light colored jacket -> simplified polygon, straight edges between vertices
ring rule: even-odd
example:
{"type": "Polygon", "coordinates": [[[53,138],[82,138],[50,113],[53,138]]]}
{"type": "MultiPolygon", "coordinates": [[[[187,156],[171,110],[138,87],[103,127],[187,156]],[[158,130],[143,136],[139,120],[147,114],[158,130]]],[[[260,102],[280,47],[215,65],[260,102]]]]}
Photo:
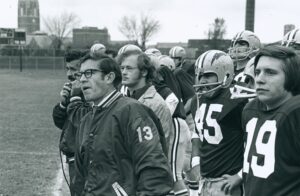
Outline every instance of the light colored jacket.
{"type": "Polygon", "coordinates": [[[161,96],[156,90],[154,86],[152,84],[146,91],[138,100],[138,101],[142,103],[153,110],[153,111],[157,116],[160,120],[163,130],[164,131],[167,145],[168,148],[170,144],[170,142],[174,136],[174,132],[172,120],[172,116],[170,110],[167,105],[163,98],[161,96]]]}

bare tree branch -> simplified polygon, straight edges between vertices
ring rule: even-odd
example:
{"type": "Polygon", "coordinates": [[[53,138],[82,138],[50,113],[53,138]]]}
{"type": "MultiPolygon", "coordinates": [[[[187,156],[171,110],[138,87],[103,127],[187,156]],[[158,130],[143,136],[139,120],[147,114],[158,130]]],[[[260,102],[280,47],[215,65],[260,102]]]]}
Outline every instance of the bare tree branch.
{"type": "Polygon", "coordinates": [[[139,19],[133,16],[130,17],[126,16],[122,17],[119,24],[119,29],[120,31],[126,38],[139,44],[142,49],[146,49],[145,48],[146,43],[150,40],[153,35],[159,31],[160,27],[160,23],[156,20],[147,15],[142,14],[139,19]]]}
{"type": "Polygon", "coordinates": [[[43,20],[46,30],[51,36],[52,34],[53,40],[53,41],[57,42],[55,43],[55,47],[56,49],[60,49],[63,43],[63,40],[71,34],[73,28],[79,25],[80,21],[77,15],[73,13],[71,13],[63,12],[63,13],[57,16],[51,17],[47,17],[47,18],[43,20]]]}
{"type": "Polygon", "coordinates": [[[214,21],[214,23],[210,24],[210,27],[207,34],[209,40],[210,39],[216,40],[219,39],[224,39],[224,37],[226,33],[226,27],[227,29],[225,22],[226,21],[222,18],[216,18],[214,21]]]}

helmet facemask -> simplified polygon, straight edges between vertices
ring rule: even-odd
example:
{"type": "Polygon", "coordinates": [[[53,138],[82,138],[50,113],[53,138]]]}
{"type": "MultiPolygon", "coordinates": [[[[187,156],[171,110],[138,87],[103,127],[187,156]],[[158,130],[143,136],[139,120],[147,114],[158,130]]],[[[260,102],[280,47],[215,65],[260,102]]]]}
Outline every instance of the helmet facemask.
{"type": "Polygon", "coordinates": [[[243,61],[248,60],[254,56],[258,51],[260,49],[252,48],[246,41],[240,40],[238,40],[234,42],[232,47],[230,47],[228,52],[233,61],[237,62],[238,61],[243,61]],[[246,42],[248,46],[244,45],[240,46],[235,46],[240,42],[246,42]]]}
{"type": "Polygon", "coordinates": [[[230,81],[229,80],[229,75],[225,75],[223,81],[218,81],[218,79],[217,78],[217,82],[207,83],[200,83],[201,79],[201,77],[207,73],[203,73],[202,75],[197,76],[196,82],[197,84],[193,86],[195,90],[197,97],[201,97],[203,95],[209,98],[211,98],[215,97],[222,88],[225,88],[229,85],[227,84],[232,82],[230,81]]]}
{"type": "MultiPolygon", "coordinates": [[[[225,53],[221,51],[215,50],[210,50],[201,55],[197,60],[195,64],[196,81],[194,87],[196,93],[198,97],[204,95],[216,95],[221,89],[229,87],[233,79],[234,72],[233,67],[233,63],[230,57],[225,53]],[[206,74],[215,74],[217,79],[213,82],[208,79],[201,82],[201,77],[206,74]]],[[[207,96],[210,97],[212,96],[207,96]]]]}
{"type": "Polygon", "coordinates": [[[259,50],[261,46],[260,40],[259,39],[253,32],[249,31],[245,30],[247,31],[244,31],[237,33],[231,42],[231,46],[228,50],[228,52],[233,61],[237,62],[238,61],[244,61],[249,59],[255,56],[259,50]]]}

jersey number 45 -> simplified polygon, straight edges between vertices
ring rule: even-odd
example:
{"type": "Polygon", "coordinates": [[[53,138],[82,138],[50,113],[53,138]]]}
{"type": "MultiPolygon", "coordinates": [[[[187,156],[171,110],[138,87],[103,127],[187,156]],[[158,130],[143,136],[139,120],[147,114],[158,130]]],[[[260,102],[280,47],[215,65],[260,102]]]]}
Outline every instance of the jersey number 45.
{"type": "Polygon", "coordinates": [[[201,104],[201,105],[197,110],[195,116],[195,121],[196,127],[199,133],[200,140],[203,142],[204,138],[210,144],[218,144],[222,141],[223,137],[223,136],[220,125],[218,124],[217,120],[212,118],[212,114],[215,112],[221,113],[222,111],[223,105],[219,104],[210,104],[207,110],[207,104],[201,104]],[[210,135],[208,129],[204,128],[204,122],[207,126],[205,127],[210,127],[214,129],[215,134],[214,135],[210,135]]]}

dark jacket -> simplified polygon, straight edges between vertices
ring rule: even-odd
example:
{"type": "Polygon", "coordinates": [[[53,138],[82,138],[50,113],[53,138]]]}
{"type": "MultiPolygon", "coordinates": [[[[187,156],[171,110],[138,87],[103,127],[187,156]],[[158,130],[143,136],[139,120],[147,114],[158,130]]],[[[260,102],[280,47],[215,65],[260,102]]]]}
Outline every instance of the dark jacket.
{"type": "MultiPolygon", "coordinates": [[[[53,108],[53,112],[52,115],[55,126],[62,130],[61,136],[60,137],[59,148],[63,153],[65,155],[69,158],[74,157],[75,151],[75,139],[77,128],[74,124],[71,123],[68,117],[66,107],[59,103],[53,108]]],[[[85,105],[87,109],[89,106],[86,102],[85,105]]],[[[88,109],[86,112],[87,113],[88,109]]]]}
{"type": "MultiPolygon", "coordinates": [[[[170,168],[162,146],[165,148],[165,143],[161,144],[161,137],[158,128],[162,129],[158,119],[150,109],[133,99],[121,96],[117,91],[103,105],[94,107],[90,112],[81,119],[77,137],[79,146],[76,149],[76,172],[75,183],[77,195],[95,195],[99,196],[128,195],[165,195],[172,189],[173,183],[170,168]]],[[[81,117],[80,103],[76,102],[70,104],[68,108],[68,114],[72,120],[78,121],[77,116],[81,117]]]]}

